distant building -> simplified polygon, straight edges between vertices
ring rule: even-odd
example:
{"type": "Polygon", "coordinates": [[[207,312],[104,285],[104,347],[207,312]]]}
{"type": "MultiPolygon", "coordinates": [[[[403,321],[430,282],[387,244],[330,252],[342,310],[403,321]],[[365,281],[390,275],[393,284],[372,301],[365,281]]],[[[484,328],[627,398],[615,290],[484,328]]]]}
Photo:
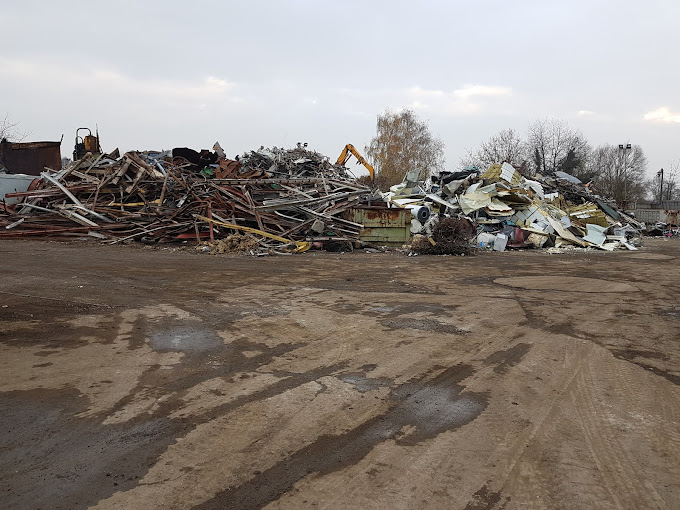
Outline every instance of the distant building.
{"type": "Polygon", "coordinates": [[[632,208],[637,220],[641,221],[647,224],[664,223],[671,225],[680,225],[680,200],[667,200],[659,203],[647,202],[636,202],[632,208]]]}
{"type": "Polygon", "coordinates": [[[60,150],[61,141],[21,142],[10,142],[3,139],[0,143],[0,166],[4,168],[7,173],[14,174],[18,174],[39,175],[46,167],[56,170],[62,169],[62,160],[60,150]]]}

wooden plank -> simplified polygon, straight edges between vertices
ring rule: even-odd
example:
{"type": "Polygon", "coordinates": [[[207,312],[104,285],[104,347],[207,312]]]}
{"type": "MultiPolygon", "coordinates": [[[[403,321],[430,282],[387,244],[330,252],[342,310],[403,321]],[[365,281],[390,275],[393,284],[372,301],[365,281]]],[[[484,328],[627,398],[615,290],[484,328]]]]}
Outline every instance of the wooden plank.
{"type": "Polygon", "coordinates": [[[116,185],[123,176],[128,170],[132,162],[130,159],[126,159],[125,161],[119,170],[115,174],[113,180],[112,179],[111,184],[116,185]]]}
{"type": "Polygon", "coordinates": [[[138,169],[132,184],[131,184],[125,188],[125,193],[129,194],[134,190],[138,183],[146,172],[144,168],[142,167],[138,167],[138,169]]]}

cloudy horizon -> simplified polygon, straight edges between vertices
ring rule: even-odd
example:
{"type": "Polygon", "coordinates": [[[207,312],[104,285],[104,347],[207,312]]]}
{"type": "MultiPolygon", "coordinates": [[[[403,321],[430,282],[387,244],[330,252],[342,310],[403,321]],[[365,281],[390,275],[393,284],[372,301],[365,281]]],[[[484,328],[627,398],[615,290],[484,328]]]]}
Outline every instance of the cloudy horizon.
{"type": "Polygon", "coordinates": [[[330,2],[312,1],[198,2],[124,2],[108,5],[69,1],[56,4],[28,1],[5,7],[2,15],[11,50],[0,56],[0,77],[5,105],[0,111],[30,134],[28,140],[55,140],[63,134],[62,154],[69,157],[76,128],[98,126],[104,150],[167,149],[177,146],[208,149],[218,140],[230,157],[263,146],[290,146],[302,142],[334,159],[347,142],[363,150],[375,133],[376,116],[388,109],[412,108],[446,144],[447,169],[455,169],[464,155],[497,132],[511,127],[523,135],[531,122],[547,117],[560,119],[583,132],[591,145],[629,143],[641,145],[648,159],[648,177],[680,160],[680,97],[675,89],[677,70],[671,60],[675,43],[674,24],[680,14],[680,4],[670,1],[647,1],[643,15],[633,2],[544,2],[540,1],[420,2],[330,2]]]}

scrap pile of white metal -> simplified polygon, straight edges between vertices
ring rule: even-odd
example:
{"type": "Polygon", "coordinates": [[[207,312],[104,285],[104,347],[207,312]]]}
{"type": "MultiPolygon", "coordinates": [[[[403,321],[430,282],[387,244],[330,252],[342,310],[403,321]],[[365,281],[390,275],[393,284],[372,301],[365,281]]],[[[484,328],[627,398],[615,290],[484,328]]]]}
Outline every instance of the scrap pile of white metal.
{"type": "Polygon", "coordinates": [[[491,165],[484,173],[473,167],[454,173],[443,173],[423,181],[416,181],[417,172],[410,172],[401,184],[392,187],[382,197],[393,206],[411,209],[412,215],[411,233],[430,236],[433,226],[440,217],[466,218],[478,228],[473,241],[478,248],[503,251],[507,248],[552,248],[553,252],[560,247],[635,250],[640,244],[640,236],[644,226],[598,194],[591,186],[564,172],[558,172],[550,176],[537,176],[533,179],[525,178],[509,163],[491,165]]]}

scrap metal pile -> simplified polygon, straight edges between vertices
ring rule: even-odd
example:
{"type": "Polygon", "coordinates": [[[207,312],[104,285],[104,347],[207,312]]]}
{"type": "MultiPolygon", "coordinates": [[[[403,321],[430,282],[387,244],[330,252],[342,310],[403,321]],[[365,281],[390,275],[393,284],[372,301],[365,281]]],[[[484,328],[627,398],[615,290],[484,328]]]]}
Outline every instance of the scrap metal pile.
{"type": "Polygon", "coordinates": [[[290,150],[261,148],[230,161],[217,143],[213,152],[181,148],[162,153],[146,152],[128,152],[121,157],[116,154],[94,156],[90,154],[59,171],[46,171],[25,191],[5,194],[7,201],[0,201],[0,238],[36,236],[92,236],[112,243],[130,240],[138,240],[147,243],[194,240],[215,245],[222,238],[221,250],[246,246],[252,252],[299,252],[309,249],[312,241],[325,240],[356,241],[363,226],[342,218],[340,213],[360,203],[370,194],[370,190],[348,175],[344,167],[331,164],[327,157],[299,146],[290,150]]]}
{"type": "MultiPolygon", "coordinates": [[[[491,165],[484,173],[473,167],[454,173],[445,172],[425,182],[409,180],[408,173],[404,182],[392,188],[382,196],[394,206],[411,208],[413,216],[411,231],[434,243],[433,235],[440,217],[451,217],[464,219],[477,230],[472,242],[476,247],[503,251],[507,248],[553,248],[592,247],[610,251],[619,248],[634,250],[645,224],[640,223],[597,194],[593,187],[564,172],[558,172],[550,176],[538,176],[534,179],[525,178],[509,163],[491,165]],[[439,213],[431,216],[430,211],[439,213]]],[[[423,246],[422,254],[432,252],[431,247],[415,238],[414,246],[423,246]]],[[[459,244],[452,253],[465,253],[459,244]]]]}

